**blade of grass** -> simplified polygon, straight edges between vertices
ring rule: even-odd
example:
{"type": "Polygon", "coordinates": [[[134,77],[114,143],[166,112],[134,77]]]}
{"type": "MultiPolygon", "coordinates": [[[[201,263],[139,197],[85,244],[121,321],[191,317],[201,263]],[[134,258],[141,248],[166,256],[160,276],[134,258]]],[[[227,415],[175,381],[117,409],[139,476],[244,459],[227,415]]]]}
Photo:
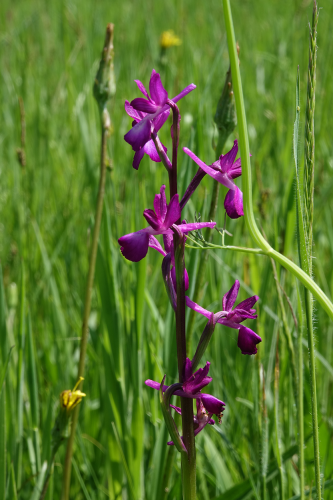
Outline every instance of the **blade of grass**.
{"type": "Polygon", "coordinates": [[[6,495],[6,389],[6,385],[4,382],[4,388],[0,395],[0,497],[5,499],[6,495]]]}
{"type": "Polygon", "coordinates": [[[27,318],[27,340],[28,346],[27,353],[28,357],[27,368],[27,379],[30,395],[31,420],[32,426],[33,438],[36,460],[37,473],[39,473],[41,465],[39,434],[39,404],[38,391],[37,374],[33,341],[32,334],[31,317],[29,311],[27,318]]]}

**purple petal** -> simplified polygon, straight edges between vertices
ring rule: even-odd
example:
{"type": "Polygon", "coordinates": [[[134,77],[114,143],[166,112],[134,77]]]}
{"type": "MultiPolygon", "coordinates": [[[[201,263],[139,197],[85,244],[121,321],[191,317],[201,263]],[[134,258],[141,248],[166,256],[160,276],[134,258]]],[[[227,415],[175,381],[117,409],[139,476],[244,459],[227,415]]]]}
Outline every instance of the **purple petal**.
{"type": "Polygon", "coordinates": [[[212,313],[205,309],[200,306],[194,302],[189,299],[189,297],[185,296],[186,304],[188,307],[210,319],[212,313]]]}
{"type": "Polygon", "coordinates": [[[158,251],[158,252],[164,256],[166,255],[166,253],[163,249],[161,245],[157,239],[154,236],[150,235],[149,238],[149,247],[154,249],[158,251]]]}
{"type": "Polygon", "coordinates": [[[185,381],[183,385],[183,390],[187,393],[191,394],[199,392],[204,387],[209,384],[212,380],[212,378],[207,376],[209,369],[210,364],[211,363],[207,362],[204,368],[200,368],[200,369],[196,371],[193,377],[192,377],[187,382],[185,378],[185,381]]]}
{"type": "Polygon", "coordinates": [[[233,181],[226,174],[216,170],[210,166],[207,165],[201,160],[192,152],[187,148],[185,147],[184,146],[183,150],[196,164],[207,174],[218,182],[230,189],[235,189],[235,186],[233,181]]]}
{"type": "Polygon", "coordinates": [[[229,177],[233,179],[237,178],[242,175],[241,158],[237,159],[229,170],[228,173],[229,177]]]}
{"type": "Polygon", "coordinates": [[[255,296],[250,297],[245,300],[241,302],[235,307],[235,311],[239,309],[245,310],[246,311],[250,311],[252,314],[255,313],[255,309],[253,313],[252,312],[252,308],[255,303],[259,300],[259,297],[255,295],[255,296]]]}
{"type": "Polygon", "coordinates": [[[168,109],[160,113],[153,119],[153,123],[155,131],[158,132],[160,129],[164,124],[168,118],[170,113],[170,108],[168,108],[168,109]]]}
{"type": "Polygon", "coordinates": [[[192,364],[191,360],[187,357],[184,365],[183,372],[183,380],[185,381],[189,380],[192,376],[192,364]]]}
{"type": "Polygon", "coordinates": [[[144,148],[140,148],[139,151],[136,151],[133,159],[133,163],[132,165],[137,171],[139,167],[139,165],[145,153],[144,148]]]}
{"type": "Polygon", "coordinates": [[[150,140],[151,132],[151,123],[149,119],[144,118],[131,129],[124,137],[125,141],[129,143],[134,151],[138,151],[142,147],[150,140]]]}
{"type": "Polygon", "coordinates": [[[134,80],[137,85],[139,89],[145,96],[145,97],[149,98],[148,92],[147,91],[141,81],[137,80],[134,80]]]}
{"type": "Polygon", "coordinates": [[[184,233],[200,229],[207,227],[212,228],[214,228],[216,224],[216,222],[204,222],[200,223],[196,223],[182,224],[178,225],[178,228],[184,233]]]}
{"type": "Polygon", "coordinates": [[[136,110],[130,105],[129,101],[126,100],[125,103],[125,110],[127,114],[137,122],[141,121],[143,119],[144,115],[143,115],[136,110]]]}
{"type": "Polygon", "coordinates": [[[150,226],[155,230],[158,231],[161,227],[161,222],[153,210],[149,209],[145,209],[143,213],[143,215],[147,221],[150,226]]]}
{"type": "Polygon", "coordinates": [[[245,326],[241,325],[239,331],[238,337],[238,341],[237,345],[241,350],[242,354],[252,355],[257,353],[257,349],[256,345],[262,341],[259,335],[258,335],[253,331],[245,326]]]}
{"type": "Polygon", "coordinates": [[[229,190],[225,198],[224,203],[224,207],[229,217],[233,219],[236,219],[244,215],[243,208],[243,195],[240,189],[236,185],[234,190],[229,190]]]}
{"type": "MultiPolygon", "coordinates": [[[[196,399],[202,397],[201,393],[193,394],[189,394],[185,393],[182,389],[180,389],[176,391],[175,390],[174,395],[184,397],[188,399],[196,399]]],[[[149,379],[145,381],[145,385],[154,389],[159,390],[160,390],[160,387],[161,383],[149,379]]],[[[165,385],[164,384],[162,389],[164,393],[167,390],[169,386],[165,385]]]]}
{"type": "Polygon", "coordinates": [[[170,407],[174,409],[177,413],[181,415],[182,414],[181,412],[181,408],[175,406],[170,404],[170,407]]]}
{"type": "Polygon", "coordinates": [[[181,212],[179,204],[179,195],[177,194],[172,197],[172,198],[167,208],[167,211],[166,216],[164,222],[164,227],[166,228],[170,228],[173,224],[177,222],[181,215],[181,212]]]}
{"type": "Polygon", "coordinates": [[[171,100],[175,103],[176,103],[185,96],[189,93],[196,88],[196,85],[192,83],[192,84],[189,85],[184,89],[176,96],[171,100]]]}
{"type": "MultiPolygon", "coordinates": [[[[161,160],[159,155],[157,151],[154,143],[153,140],[149,140],[143,147],[144,153],[145,153],[149,156],[152,161],[156,162],[160,162],[161,160]]],[[[167,148],[162,144],[162,146],[165,152],[167,152],[167,148]]]]}
{"type": "Polygon", "coordinates": [[[224,296],[222,300],[222,309],[225,311],[231,311],[233,306],[235,302],[239,291],[240,285],[239,281],[237,279],[231,288],[224,296]]]}
{"type": "Polygon", "coordinates": [[[165,250],[167,253],[171,252],[171,250],[173,246],[173,234],[163,234],[163,241],[165,250]]]}
{"type": "Polygon", "coordinates": [[[144,229],[139,231],[125,235],[118,239],[118,242],[121,246],[121,251],[124,257],[129,260],[133,262],[137,262],[144,258],[148,252],[149,238],[149,232],[144,229]]]}
{"type": "Polygon", "coordinates": [[[150,95],[155,104],[161,107],[164,106],[168,98],[168,94],[166,90],[164,88],[161,81],[160,76],[160,75],[153,70],[150,80],[149,85],[150,95]]]}
{"type": "Polygon", "coordinates": [[[154,206],[155,212],[159,220],[163,222],[165,219],[167,211],[167,205],[165,191],[165,185],[162,185],[160,189],[160,193],[155,195],[154,202],[154,206]]]}
{"type": "Polygon", "coordinates": [[[236,139],[232,148],[229,152],[224,155],[221,155],[219,159],[220,166],[222,173],[227,173],[232,167],[238,152],[238,142],[236,139]]]}
{"type": "Polygon", "coordinates": [[[204,406],[208,412],[209,413],[215,414],[219,416],[223,411],[224,409],[225,403],[211,395],[207,394],[202,394],[201,397],[202,402],[204,406]]]}
{"type": "Polygon", "coordinates": [[[135,110],[144,112],[150,114],[154,114],[158,109],[158,107],[153,103],[143,98],[134,98],[136,99],[132,100],[130,104],[135,110]]]}

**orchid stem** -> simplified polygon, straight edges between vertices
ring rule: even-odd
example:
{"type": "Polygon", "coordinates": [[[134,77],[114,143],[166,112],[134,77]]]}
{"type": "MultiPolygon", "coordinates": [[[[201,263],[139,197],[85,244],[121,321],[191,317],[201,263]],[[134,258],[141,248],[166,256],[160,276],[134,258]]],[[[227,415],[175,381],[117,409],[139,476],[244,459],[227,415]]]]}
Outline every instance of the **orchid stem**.
{"type": "MultiPolygon", "coordinates": [[[[106,172],[107,139],[109,132],[102,119],[101,157],[100,160],[100,178],[95,217],[95,223],[92,241],[88,275],[87,279],[85,297],[80,354],[78,373],[77,378],[83,377],[84,371],[89,331],[88,327],[88,323],[91,307],[91,297],[94,279],[98,242],[100,230],[103,208],[103,203],[105,188],[106,172]]],[[[69,496],[71,473],[71,466],[75,433],[78,419],[80,405],[77,405],[73,412],[71,431],[68,441],[65,460],[63,481],[62,500],[68,500],[69,496]]]]}
{"type": "MultiPolygon", "coordinates": [[[[184,254],[185,246],[185,235],[175,230],[174,235],[175,263],[176,270],[177,292],[176,326],[179,381],[183,382],[183,369],[186,359],[186,344],[185,321],[185,282],[184,278],[185,268],[184,254]]],[[[183,453],[181,458],[182,464],[183,492],[183,500],[196,500],[196,465],[195,446],[193,422],[193,403],[192,399],[181,398],[183,439],[187,454],[183,453]]]]}

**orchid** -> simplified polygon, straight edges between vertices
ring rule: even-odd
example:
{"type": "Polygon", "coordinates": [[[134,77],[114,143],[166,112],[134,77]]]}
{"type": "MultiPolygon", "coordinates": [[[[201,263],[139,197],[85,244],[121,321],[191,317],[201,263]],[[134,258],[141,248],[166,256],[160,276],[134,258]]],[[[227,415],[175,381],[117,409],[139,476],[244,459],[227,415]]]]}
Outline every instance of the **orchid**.
{"type": "MultiPolygon", "coordinates": [[[[239,290],[240,284],[237,279],[234,284],[228,292],[224,296],[222,302],[222,310],[214,315],[214,320],[219,323],[232,328],[239,330],[238,339],[238,346],[241,350],[242,354],[247,354],[251,355],[257,353],[257,349],[256,345],[261,342],[262,338],[253,331],[251,329],[240,324],[243,320],[257,318],[256,311],[252,308],[259,298],[257,295],[253,296],[241,302],[233,309],[239,290]]],[[[209,319],[211,318],[212,313],[197,304],[186,297],[186,302],[187,306],[203,315],[209,319]]]]}
{"type": "MultiPolygon", "coordinates": [[[[199,368],[193,375],[192,370],[192,362],[188,357],[186,360],[183,372],[183,379],[182,388],[175,391],[174,395],[192,399],[196,399],[197,411],[197,415],[194,416],[194,434],[196,435],[208,424],[212,425],[216,422],[211,418],[213,414],[216,414],[220,424],[225,405],[226,404],[222,401],[209,394],[201,393],[201,390],[213,380],[208,375],[210,364],[208,361],[204,368],[199,368]]],[[[161,383],[146,379],[145,384],[150,387],[160,391],[161,383]]],[[[181,409],[175,406],[169,405],[174,409],[181,415],[181,409]]],[[[170,387],[166,385],[163,385],[162,390],[164,392],[170,387]]],[[[168,442],[168,444],[173,444],[173,442],[168,442]]]]}
{"type": "MultiPolygon", "coordinates": [[[[149,139],[145,144],[136,151],[133,160],[132,166],[137,170],[142,159],[145,153],[149,156],[152,161],[156,162],[160,162],[161,160],[154,143],[152,139],[149,139]]],[[[125,104],[125,111],[133,120],[132,126],[134,127],[146,117],[147,113],[134,109],[126,99],[125,104]]],[[[168,118],[171,109],[167,109],[152,120],[152,125],[155,132],[158,132],[168,118]]],[[[162,144],[164,151],[167,152],[167,148],[162,144]]]]}
{"type": "Polygon", "coordinates": [[[240,189],[234,184],[234,179],[240,176],[242,172],[241,167],[241,159],[239,158],[235,161],[238,151],[238,141],[235,139],[232,149],[224,155],[222,154],[216,162],[208,166],[191,151],[187,147],[183,148],[184,152],[207,174],[221,184],[227,187],[229,190],[225,198],[224,207],[229,217],[235,219],[244,215],[243,210],[243,195],[240,189]]]}
{"type": "MultiPolygon", "coordinates": [[[[129,143],[134,151],[139,152],[151,139],[152,132],[158,130],[164,123],[169,115],[170,109],[167,103],[168,99],[168,94],[162,84],[159,74],[153,69],[150,80],[149,85],[150,96],[142,83],[138,80],[135,81],[139,89],[146,98],[137,98],[131,101],[130,105],[132,109],[141,113],[136,116],[133,116],[132,110],[127,109],[128,114],[137,122],[129,132],[124,137],[125,141],[129,143]],[[162,113],[163,117],[157,120],[162,113]]],[[[197,87],[193,84],[189,84],[181,93],[174,97],[171,101],[176,104],[179,100],[197,87]]]]}
{"type": "MultiPolygon", "coordinates": [[[[171,199],[169,205],[167,205],[165,193],[165,185],[161,185],[160,194],[156,194],[154,201],[154,210],[148,209],[144,210],[143,214],[150,226],[133,233],[126,234],[117,240],[121,247],[121,251],[125,258],[136,263],[146,256],[149,246],[155,249],[164,255],[165,253],[155,236],[160,234],[171,237],[173,234],[172,227],[180,219],[181,213],[178,194],[174,195],[171,199]]],[[[212,228],[217,224],[214,222],[205,222],[201,223],[178,224],[178,229],[184,233],[208,227],[212,228]]]]}

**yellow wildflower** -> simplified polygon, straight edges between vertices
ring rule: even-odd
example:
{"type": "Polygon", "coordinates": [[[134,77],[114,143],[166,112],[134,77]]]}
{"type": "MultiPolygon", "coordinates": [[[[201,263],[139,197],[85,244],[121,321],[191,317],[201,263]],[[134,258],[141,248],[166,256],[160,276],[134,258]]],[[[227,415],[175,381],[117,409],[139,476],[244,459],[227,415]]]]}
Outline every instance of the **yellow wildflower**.
{"type": "Polygon", "coordinates": [[[73,390],[67,390],[63,391],[60,395],[60,403],[61,407],[66,409],[68,413],[69,412],[70,412],[81,402],[82,398],[86,396],[87,395],[76,388],[80,385],[79,384],[85,379],[82,377],[80,377],[79,380],[75,386],[73,390]]]}
{"type": "Polygon", "coordinates": [[[182,44],[182,40],[178,37],[175,34],[173,30],[167,30],[162,33],[160,39],[160,45],[162,49],[166,49],[173,46],[178,46],[182,44]]]}

